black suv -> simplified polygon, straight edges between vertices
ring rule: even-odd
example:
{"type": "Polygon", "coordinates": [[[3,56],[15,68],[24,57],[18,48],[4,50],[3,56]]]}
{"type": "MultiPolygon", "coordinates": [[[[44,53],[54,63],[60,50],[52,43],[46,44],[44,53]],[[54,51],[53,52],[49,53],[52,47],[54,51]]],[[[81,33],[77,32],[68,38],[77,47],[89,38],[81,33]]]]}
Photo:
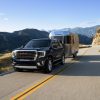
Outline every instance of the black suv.
{"type": "Polygon", "coordinates": [[[48,39],[34,39],[30,41],[23,47],[19,49],[14,50],[12,53],[13,65],[15,70],[18,71],[22,71],[22,69],[36,69],[40,68],[44,69],[44,71],[49,73],[50,72],[52,71],[53,66],[55,63],[59,63],[60,62],[62,64],[64,64],[65,59],[64,55],[64,51],[63,46],[58,40],[51,40],[47,38],[48,39]]]}

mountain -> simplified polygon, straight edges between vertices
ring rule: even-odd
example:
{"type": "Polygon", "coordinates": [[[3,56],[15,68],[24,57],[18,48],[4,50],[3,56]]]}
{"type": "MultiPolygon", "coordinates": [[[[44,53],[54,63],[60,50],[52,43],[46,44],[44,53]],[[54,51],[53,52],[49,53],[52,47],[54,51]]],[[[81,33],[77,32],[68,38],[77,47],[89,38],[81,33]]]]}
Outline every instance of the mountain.
{"type": "Polygon", "coordinates": [[[95,35],[93,39],[92,46],[100,46],[100,26],[97,30],[95,35]]]}
{"type": "MultiPolygon", "coordinates": [[[[23,29],[25,30],[16,31],[12,33],[4,32],[0,32],[0,52],[6,51],[10,51],[21,46],[26,44],[29,40],[39,38],[48,38],[49,33],[52,31],[56,31],[56,30],[52,30],[48,32],[47,32],[43,30],[42,31],[35,29],[23,29]]],[[[66,28],[57,30],[58,31],[62,31],[60,30],[64,31],[68,31],[76,33],[79,35],[79,39],[81,44],[91,44],[93,39],[94,34],[95,36],[96,30],[99,26],[100,28],[100,25],[97,25],[97,26],[82,28],[83,27],[71,28],[66,28]]]]}
{"type": "Polygon", "coordinates": [[[9,51],[10,49],[10,51],[21,46],[21,45],[25,45],[26,43],[32,39],[43,38],[48,38],[49,33],[45,31],[41,31],[36,29],[23,29],[25,30],[16,31],[12,33],[4,32],[0,32],[0,52],[7,51],[9,51]]]}
{"type": "Polygon", "coordinates": [[[49,32],[54,31],[69,31],[75,33],[77,33],[79,35],[79,39],[81,44],[91,44],[94,36],[96,32],[96,30],[99,26],[100,28],[100,25],[97,25],[95,26],[83,28],[81,27],[71,28],[67,28],[56,30],[52,30],[49,32]]]}

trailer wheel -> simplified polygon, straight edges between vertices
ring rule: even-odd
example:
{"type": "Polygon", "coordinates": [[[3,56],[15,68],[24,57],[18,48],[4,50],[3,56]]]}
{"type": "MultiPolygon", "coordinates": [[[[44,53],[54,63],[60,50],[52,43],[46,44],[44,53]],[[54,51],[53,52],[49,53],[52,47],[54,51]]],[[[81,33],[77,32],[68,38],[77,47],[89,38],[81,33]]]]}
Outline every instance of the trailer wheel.
{"type": "Polygon", "coordinates": [[[74,55],[73,53],[73,58],[76,58],[77,57],[77,53],[75,53],[74,55]]]}

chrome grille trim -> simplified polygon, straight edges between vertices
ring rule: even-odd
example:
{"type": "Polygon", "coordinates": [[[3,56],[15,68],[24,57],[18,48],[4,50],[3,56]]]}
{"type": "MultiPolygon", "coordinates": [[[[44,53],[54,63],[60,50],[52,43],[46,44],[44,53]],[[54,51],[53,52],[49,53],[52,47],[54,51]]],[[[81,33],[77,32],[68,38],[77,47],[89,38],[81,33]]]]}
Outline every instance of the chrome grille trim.
{"type": "Polygon", "coordinates": [[[21,59],[30,60],[28,59],[33,60],[31,59],[36,60],[37,58],[37,50],[16,50],[16,55],[17,53],[16,58],[17,59],[21,59]],[[21,57],[19,53],[19,58],[18,56],[17,58],[19,52],[20,53],[22,53],[22,57],[21,57]],[[31,55],[32,51],[36,54],[33,54],[33,58],[31,55]],[[26,55],[23,54],[26,53],[26,55]],[[29,52],[29,56],[28,54],[29,52]],[[27,58],[24,58],[25,57],[27,58]]]}

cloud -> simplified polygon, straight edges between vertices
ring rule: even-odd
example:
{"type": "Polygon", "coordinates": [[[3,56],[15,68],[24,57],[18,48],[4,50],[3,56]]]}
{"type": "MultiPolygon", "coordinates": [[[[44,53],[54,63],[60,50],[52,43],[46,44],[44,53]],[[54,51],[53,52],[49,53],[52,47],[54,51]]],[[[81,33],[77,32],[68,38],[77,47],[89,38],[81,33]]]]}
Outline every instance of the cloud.
{"type": "Polygon", "coordinates": [[[100,19],[96,19],[98,20],[90,21],[85,21],[80,23],[79,26],[83,27],[92,26],[100,24],[100,19]]]}
{"type": "Polygon", "coordinates": [[[0,12],[0,21],[8,21],[8,19],[5,14],[5,13],[0,12]]]}
{"type": "Polygon", "coordinates": [[[5,21],[8,21],[8,18],[6,17],[2,19],[5,21]]]}
{"type": "Polygon", "coordinates": [[[4,13],[0,13],[0,16],[6,15],[4,13]]]}

